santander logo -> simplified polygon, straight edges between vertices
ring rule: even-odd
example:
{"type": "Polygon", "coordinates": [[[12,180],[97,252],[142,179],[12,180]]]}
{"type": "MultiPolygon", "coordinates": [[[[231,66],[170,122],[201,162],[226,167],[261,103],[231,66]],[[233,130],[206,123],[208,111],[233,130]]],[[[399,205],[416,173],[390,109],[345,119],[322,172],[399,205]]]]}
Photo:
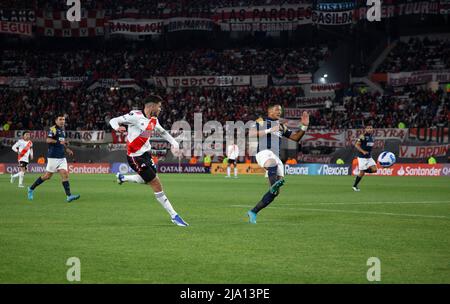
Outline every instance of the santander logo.
{"type": "Polygon", "coordinates": [[[402,165],[401,168],[397,171],[397,175],[400,176],[401,176],[405,175],[405,171],[402,165]]]}

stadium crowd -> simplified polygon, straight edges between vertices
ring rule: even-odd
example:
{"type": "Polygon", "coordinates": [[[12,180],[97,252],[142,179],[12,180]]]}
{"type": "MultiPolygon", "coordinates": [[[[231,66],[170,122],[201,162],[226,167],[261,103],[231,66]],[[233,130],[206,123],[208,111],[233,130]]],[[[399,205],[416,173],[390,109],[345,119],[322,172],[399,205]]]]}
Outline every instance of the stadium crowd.
{"type": "MultiPolygon", "coordinates": [[[[294,107],[311,106],[302,103],[303,91],[297,87],[285,88],[278,87],[256,88],[251,87],[182,89],[167,91],[163,88],[148,88],[140,92],[132,89],[109,90],[104,88],[88,91],[84,86],[71,90],[24,90],[18,91],[0,90],[0,98],[2,105],[0,112],[0,128],[17,129],[43,129],[53,124],[53,115],[60,112],[68,113],[67,129],[78,130],[109,130],[108,120],[112,117],[123,115],[131,110],[141,108],[144,98],[150,94],[159,94],[164,98],[163,111],[160,116],[161,124],[169,130],[175,121],[183,119],[193,125],[194,113],[202,113],[203,123],[210,120],[217,120],[223,124],[227,121],[243,121],[254,120],[265,114],[266,105],[270,102],[277,102],[286,107],[294,107]]],[[[407,127],[447,125],[450,120],[450,98],[445,96],[442,90],[434,93],[429,91],[412,87],[401,95],[381,95],[374,93],[358,93],[343,98],[341,102],[326,102],[311,113],[311,125],[327,129],[360,128],[364,121],[371,121],[375,128],[396,128],[401,122],[407,127]]]]}
{"type": "Polygon", "coordinates": [[[378,72],[390,72],[392,73],[399,72],[428,70],[441,69],[450,69],[450,39],[430,39],[426,37],[424,38],[411,38],[406,42],[400,40],[394,48],[393,48],[384,61],[377,69],[378,72]]]}
{"type": "Polygon", "coordinates": [[[328,47],[306,47],[302,48],[274,49],[250,49],[252,48],[223,50],[203,49],[176,51],[150,51],[142,48],[134,50],[112,50],[108,49],[96,50],[84,50],[63,52],[39,50],[21,50],[13,49],[1,51],[0,74],[6,76],[48,77],[69,76],[86,76],[94,78],[134,78],[139,80],[153,76],[182,76],[205,75],[248,75],[263,74],[280,75],[312,72],[318,68],[320,62],[329,56],[328,47]]]}

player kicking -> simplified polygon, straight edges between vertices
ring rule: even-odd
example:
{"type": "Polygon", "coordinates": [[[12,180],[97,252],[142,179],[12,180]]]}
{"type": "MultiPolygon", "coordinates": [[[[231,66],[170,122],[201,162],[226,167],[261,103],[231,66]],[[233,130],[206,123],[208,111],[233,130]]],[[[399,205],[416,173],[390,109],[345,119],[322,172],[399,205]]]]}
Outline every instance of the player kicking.
{"type": "Polygon", "coordinates": [[[359,192],[358,184],[366,173],[377,173],[377,168],[376,163],[372,157],[371,153],[374,145],[373,132],[375,131],[371,125],[366,125],[364,132],[357,140],[355,144],[355,148],[359,151],[357,156],[358,160],[358,166],[359,172],[356,178],[352,188],[354,191],[359,192]]]}
{"type": "Polygon", "coordinates": [[[306,132],[309,124],[309,116],[307,112],[303,112],[300,122],[300,130],[294,133],[285,126],[279,122],[282,111],[281,105],[277,104],[268,105],[268,115],[266,118],[257,120],[256,126],[256,130],[251,130],[249,136],[258,136],[258,142],[256,158],[258,165],[264,168],[267,172],[270,186],[269,190],[256,205],[254,208],[247,212],[250,223],[255,224],[257,215],[262,209],[266,207],[278,196],[280,187],[284,185],[284,171],[283,164],[279,157],[281,138],[283,136],[294,141],[299,142],[306,132]]]}
{"type": "Polygon", "coordinates": [[[158,201],[169,214],[173,223],[179,226],[190,226],[177,213],[166,196],[163,190],[162,185],[157,175],[155,166],[150,155],[151,147],[149,140],[153,130],[155,130],[172,145],[172,150],[176,155],[180,152],[178,143],[159,123],[157,117],[161,111],[162,98],[158,96],[150,96],[146,101],[144,111],[132,111],[128,114],[111,119],[110,124],[113,129],[121,133],[127,131],[126,127],[120,125],[128,125],[127,144],[127,157],[128,163],[132,169],[138,173],[137,175],[127,175],[117,174],[117,180],[119,184],[126,182],[131,182],[143,184],[147,184],[153,189],[155,196],[158,201]]]}
{"type": "Polygon", "coordinates": [[[64,130],[65,122],[65,118],[63,114],[58,114],[55,119],[55,125],[51,127],[46,140],[48,147],[47,161],[46,172],[35,181],[32,186],[28,188],[28,199],[33,201],[34,194],[34,190],[41,184],[52,177],[54,173],[59,172],[64,190],[66,194],[66,201],[71,202],[80,198],[80,195],[75,195],[71,194],[69,180],[69,176],[66,157],[65,159],[65,151],[71,156],[73,155],[73,151],[67,147],[68,143],[66,140],[66,135],[64,130]]]}
{"type": "Polygon", "coordinates": [[[30,132],[26,130],[23,134],[22,139],[20,139],[12,146],[12,150],[18,154],[19,172],[15,174],[11,174],[11,183],[13,183],[18,176],[19,182],[18,187],[22,188],[24,187],[23,183],[25,172],[26,174],[28,164],[30,159],[33,160],[33,150],[32,146],[33,146],[32,142],[30,139],[30,132]]]}
{"type": "Polygon", "coordinates": [[[237,159],[239,155],[239,146],[233,143],[228,146],[227,151],[228,162],[227,165],[227,173],[226,177],[228,178],[232,177],[230,176],[231,170],[231,165],[233,165],[234,171],[234,177],[236,178],[238,177],[237,172],[238,174],[237,163],[237,159]]]}

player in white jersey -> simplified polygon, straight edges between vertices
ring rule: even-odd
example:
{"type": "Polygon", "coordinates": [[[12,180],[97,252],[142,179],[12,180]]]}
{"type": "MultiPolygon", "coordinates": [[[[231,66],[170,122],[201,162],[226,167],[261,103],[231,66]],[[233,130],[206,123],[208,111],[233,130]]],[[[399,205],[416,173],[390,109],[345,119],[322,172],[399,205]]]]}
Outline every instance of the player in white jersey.
{"type": "Polygon", "coordinates": [[[170,214],[172,222],[179,226],[189,226],[177,213],[173,208],[170,202],[163,191],[162,185],[157,175],[157,171],[150,154],[151,149],[151,145],[149,141],[151,134],[155,129],[158,133],[172,145],[172,152],[176,154],[180,153],[178,142],[160,125],[157,118],[161,110],[162,97],[156,96],[149,96],[146,101],[144,111],[132,111],[125,115],[111,119],[110,124],[113,129],[122,133],[127,131],[127,156],[128,162],[131,168],[139,174],[135,175],[127,175],[117,174],[117,180],[119,184],[126,182],[132,182],[144,184],[148,184],[153,190],[157,200],[165,209],[170,214]],[[124,125],[128,125],[128,129],[124,125]]]}
{"type": "Polygon", "coordinates": [[[237,178],[237,171],[238,173],[237,166],[237,159],[239,155],[239,149],[238,145],[234,144],[232,144],[227,147],[227,155],[228,159],[227,170],[227,178],[230,178],[231,169],[231,165],[233,165],[234,171],[234,177],[237,178]]]}
{"type": "Polygon", "coordinates": [[[30,139],[30,132],[26,130],[23,134],[22,139],[20,139],[12,146],[12,150],[18,154],[19,172],[15,174],[11,174],[11,178],[10,180],[12,184],[18,176],[19,179],[19,183],[18,187],[23,188],[24,186],[23,184],[24,176],[26,172],[29,161],[33,159],[33,145],[30,139]]]}

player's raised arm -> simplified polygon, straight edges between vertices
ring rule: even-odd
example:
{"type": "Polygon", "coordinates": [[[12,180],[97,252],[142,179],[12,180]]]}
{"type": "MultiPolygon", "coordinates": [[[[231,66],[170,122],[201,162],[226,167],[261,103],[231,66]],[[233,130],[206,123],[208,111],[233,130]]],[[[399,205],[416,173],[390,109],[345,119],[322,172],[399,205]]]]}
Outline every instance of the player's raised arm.
{"type": "Polygon", "coordinates": [[[113,118],[109,121],[109,123],[114,130],[121,132],[125,132],[126,128],[120,125],[127,125],[135,123],[137,119],[136,113],[132,112],[125,114],[125,115],[113,118]]]}
{"type": "Polygon", "coordinates": [[[292,133],[288,136],[285,136],[292,140],[299,142],[306,132],[309,125],[309,115],[305,110],[302,114],[302,116],[300,122],[300,130],[294,133],[292,133]]]}

